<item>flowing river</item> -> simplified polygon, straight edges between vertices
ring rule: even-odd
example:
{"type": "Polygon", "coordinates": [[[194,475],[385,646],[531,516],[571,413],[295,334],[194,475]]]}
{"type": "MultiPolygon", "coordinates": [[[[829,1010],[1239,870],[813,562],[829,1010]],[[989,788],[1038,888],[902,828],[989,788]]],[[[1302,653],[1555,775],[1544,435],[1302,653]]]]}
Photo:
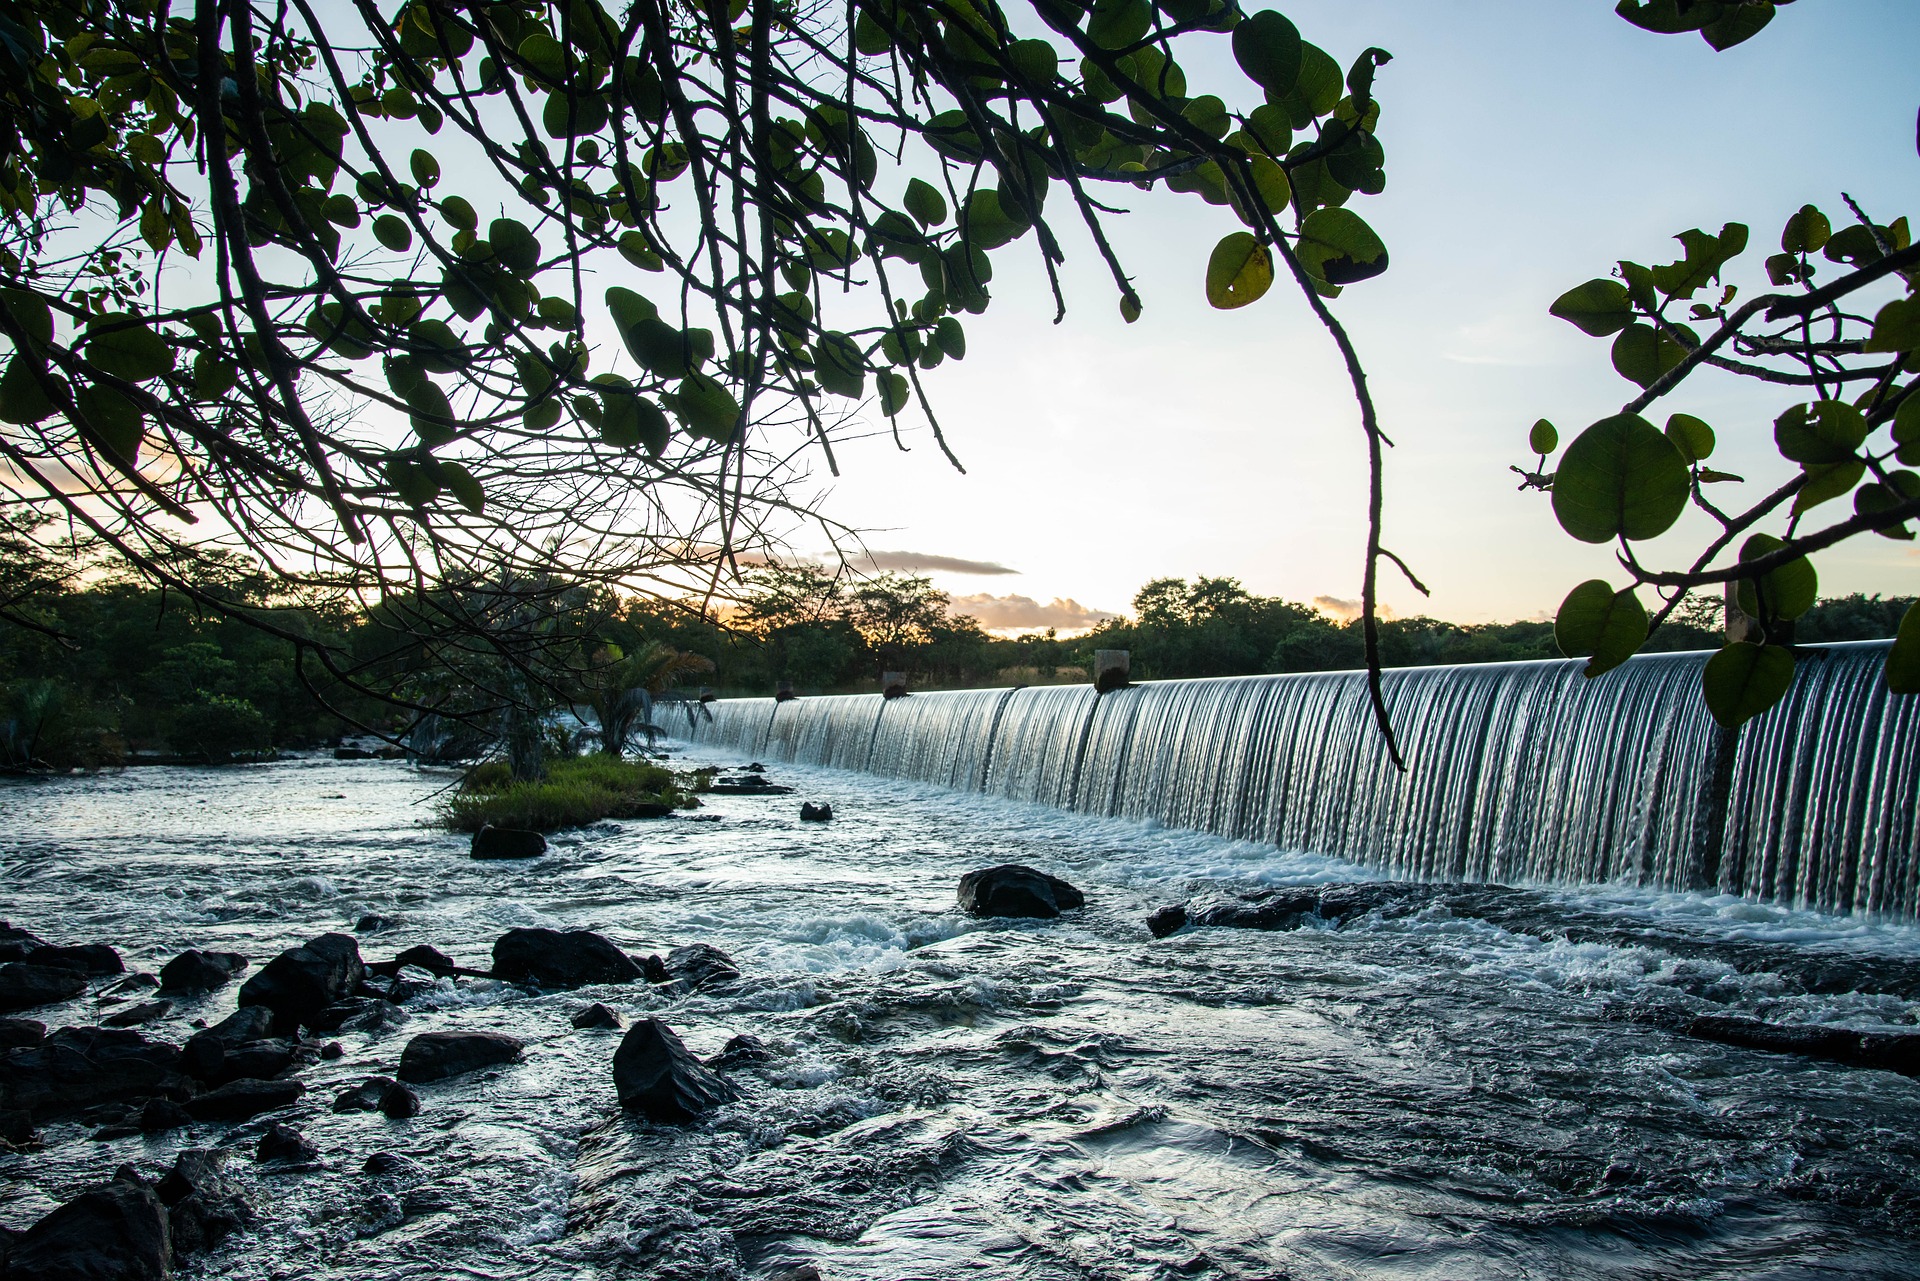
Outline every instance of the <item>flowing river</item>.
{"type": "MultiPolygon", "coordinates": [[[[637,955],[704,941],[731,954],[745,978],[733,992],[675,998],[641,984],[538,994],[489,979],[443,979],[382,1026],[337,1035],[345,1056],[306,1068],[301,1102],[250,1122],[96,1141],[78,1120],[47,1124],[44,1149],[0,1156],[0,1226],[18,1229],[126,1161],[157,1174],[182,1147],[227,1145],[256,1220],[180,1275],[243,1278],[770,1278],[811,1267],[829,1281],[1243,1278],[1910,1277],[1920,1273],[1920,1080],[1698,1040],[1671,1030],[1675,1017],[1713,1013],[1912,1032],[1920,1014],[1920,927],[1716,896],[1619,887],[1527,889],[1480,913],[1472,893],[1442,892],[1344,923],[1276,932],[1196,928],[1156,941],[1143,925],[1151,909],[1197,896],[1378,877],[1352,864],[1245,842],[806,765],[775,766],[793,796],[712,796],[698,817],[603,824],[556,838],[547,857],[523,863],[473,862],[462,839],[428,828],[433,794],[453,780],[392,762],[309,759],[219,770],[152,768],[0,786],[0,914],[54,942],[110,942],[146,971],[187,947],[239,951],[254,961],[375,913],[391,923],[359,938],[369,960],[424,942],[483,969],[494,938],[518,924],[595,929],[637,955]],[[609,1066],[620,1032],[573,1029],[569,1016],[597,999],[630,1019],[656,1013],[706,1057],[739,1033],[764,1040],[772,1058],[728,1072],[743,1098],[687,1128],[657,1127],[618,1113],[609,1066]],[[433,1029],[505,1030],[528,1043],[522,1063],[421,1087],[424,1109],[408,1121],[329,1109],[335,1093],[394,1066],[409,1035],[433,1029]],[[1001,861],[1039,866],[1084,889],[1088,906],[1057,921],[973,921],[955,909],[958,874],[1001,861]],[[311,1169],[255,1165],[250,1150],[271,1120],[290,1121],[321,1149],[311,1169]],[[834,822],[799,823],[801,799],[832,802],[834,822]],[[1828,981],[1806,982],[1808,957],[1826,965],[1828,981]]],[[[146,1029],[173,1041],[231,1012],[237,982],[146,1029]]],[[[111,1009],[92,996],[31,1014],[53,1025],[94,1022],[111,1009]]]]}

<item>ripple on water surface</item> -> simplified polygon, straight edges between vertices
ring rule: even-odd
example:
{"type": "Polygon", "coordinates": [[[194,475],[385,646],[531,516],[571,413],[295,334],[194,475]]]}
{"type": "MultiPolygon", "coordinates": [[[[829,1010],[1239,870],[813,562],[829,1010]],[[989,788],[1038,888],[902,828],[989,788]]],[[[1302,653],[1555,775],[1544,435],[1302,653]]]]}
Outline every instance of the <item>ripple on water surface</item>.
{"type": "MultiPolygon", "coordinates": [[[[4,915],[57,941],[111,941],[148,971],[185,946],[239,950],[255,960],[375,912],[392,924],[360,941],[371,958],[424,942],[483,969],[494,937],[516,924],[598,929],[634,954],[705,940],[728,951],[744,973],[735,990],[680,997],[631,985],[537,994],[486,979],[443,980],[379,1026],[340,1034],[344,1057],[303,1070],[309,1093],[284,1115],[321,1148],[318,1168],[288,1172],[247,1159],[269,1120],[94,1142],[77,1120],[47,1125],[45,1151],[0,1157],[0,1225],[17,1228],[125,1160],[155,1170],[183,1146],[227,1145],[258,1220],[183,1275],[233,1277],[752,1278],[807,1264],[832,1279],[1059,1278],[1913,1276],[1920,1268],[1920,1087],[1905,1078],[1692,1040],[1641,1014],[1662,1010],[1912,1029],[1920,931],[1719,899],[1614,888],[1479,900],[1460,895],[1285,934],[1195,929],[1156,942],[1140,924],[1149,909],[1196,895],[1367,879],[1365,870],[1307,855],[818,769],[782,767],[793,797],[713,797],[714,822],[614,822],[559,836],[538,861],[482,864],[425,822],[448,777],[388,763],[311,760],[226,770],[152,769],[0,787],[4,915]],[[648,1126],[615,1113],[609,1063],[619,1032],[574,1030],[569,1018],[592,1001],[667,1019],[702,1056],[749,1032],[769,1056],[730,1071],[743,1099],[685,1130],[648,1126]],[[409,1121],[328,1108],[336,1092],[395,1066],[408,1036],[448,1028],[507,1031],[528,1043],[524,1062],[420,1088],[425,1108],[409,1121]],[[1010,860],[1046,867],[1086,889],[1090,906],[1061,922],[973,922],[954,910],[954,879],[967,868],[1010,860]],[[1814,993],[1773,959],[1813,953],[1879,970],[1877,982],[1814,993]],[[799,823],[802,797],[833,802],[832,824],[799,823]]],[[[150,1031],[175,1041],[232,1009],[233,989],[178,1006],[150,1031]]],[[[91,1022],[106,1011],[93,997],[35,1014],[53,1023],[91,1022]]]]}

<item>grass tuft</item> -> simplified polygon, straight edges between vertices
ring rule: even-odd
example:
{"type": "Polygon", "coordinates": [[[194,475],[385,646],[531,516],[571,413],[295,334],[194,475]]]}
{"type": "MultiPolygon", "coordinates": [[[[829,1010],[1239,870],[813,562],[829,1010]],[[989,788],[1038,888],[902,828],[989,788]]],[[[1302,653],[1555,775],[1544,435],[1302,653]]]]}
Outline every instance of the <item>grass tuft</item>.
{"type": "Polygon", "coordinates": [[[486,762],[470,770],[459,789],[443,803],[442,820],[453,831],[473,832],[486,825],[548,832],[588,824],[607,818],[635,818],[658,812],[656,807],[691,808],[697,805],[685,780],[673,771],[654,765],[622,760],[602,754],[552,761],[543,780],[515,783],[505,762],[486,762]]]}

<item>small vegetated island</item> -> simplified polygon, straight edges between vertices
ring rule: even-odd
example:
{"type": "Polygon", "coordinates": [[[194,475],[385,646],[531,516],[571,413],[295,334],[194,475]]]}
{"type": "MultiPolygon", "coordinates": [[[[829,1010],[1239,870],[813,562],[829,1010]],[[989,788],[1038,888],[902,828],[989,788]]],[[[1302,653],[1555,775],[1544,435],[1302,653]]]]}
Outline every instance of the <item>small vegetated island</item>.
{"type": "Polygon", "coordinates": [[[488,761],[472,768],[442,806],[443,822],[455,832],[476,832],[487,826],[545,832],[590,824],[601,820],[661,817],[675,810],[696,808],[695,792],[711,775],[711,771],[679,772],[650,762],[630,761],[602,753],[549,761],[540,777],[516,778],[507,761],[488,761]]]}

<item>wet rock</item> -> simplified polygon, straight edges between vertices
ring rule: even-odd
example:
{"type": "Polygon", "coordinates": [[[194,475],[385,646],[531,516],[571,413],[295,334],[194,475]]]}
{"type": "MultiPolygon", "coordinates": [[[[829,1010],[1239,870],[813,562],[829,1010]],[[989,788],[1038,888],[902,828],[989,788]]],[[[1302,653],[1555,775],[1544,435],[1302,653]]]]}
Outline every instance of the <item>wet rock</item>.
{"type": "Polygon", "coordinates": [[[1920,1077],[1920,1033],[1871,1032],[1817,1025],[1774,1024],[1739,1016],[1706,1016],[1693,1019],[1683,1027],[1690,1036],[1741,1047],[1811,1057],[1920,1077]]]}
{"type": "Polygon", "coordinates": [[[382,1151],[371,1154],[362,1165],[363,1172],[373,1177],[404,1177],[420,1174],[421,1170],[418,1164],[400,1153],[382,1151]]]}
{"type": "Polygon", "coordinates": [[[1007,864],[969,872],[960,877],[957,900],[963,910],[976,917],[1009,917],[1052,918],[1064,911],[1084,906],[1084,895],[1065,881],[1023,865],[1007,864]]]}
{"type": "Polygon", "coordinates": [[[182,1051],[175,1046],[149,1040],[134,1030],[74,1027],[57,1030],[37,1044],[0,1053],[0,1111],[21,1111],[40,1119],[107,1102],[160,1095],[184,1097],[191,1092],[191,1083],[183,1076],[182,1051]]]}
{"type": "Polygon", "coordinates": [[[123,973],[126,967],[116,949],[104,944],[88,944],[68,946],[44,945],[30,949],[24,958],[27,964],[77,971],[91,977],[106,977],[123,973]]]}
{"type": "Polygon", "coordinates": [[[132,972],[104,989],[105,994],[123,994],[154,989],[160,987],[160,981],[155,975],[144,972],[132,972]]]}
{"type": "Polygon", "coordinates": [[[341,746],[333,749],[333,759],[341,761],[359,761],[377,759],[376,753],[363,748],[348,746],[341,746]]]}
{"type": "Polygon", "coordinates": [[[629,982],[641,976],[640,967],[609,940],[588,930],[563,932],[542,928],[515,928],[501,937],[493,947],[493,972],[495,977],[514,982],[528,982],[546,988],[569,988],[592,984],[629,982]]]}
{"type": "Polygon", "coordinates": [[[383,995],[357,996],[331,1004],[310,1016],[304,1023],[310,1030],[321,1033],[333,1033],[365,1026],[367,1022],[379,1023],[389,1003],[383,995]]]}
{"type": "Polygon", "coordinates": [[[655,1017],[634,1023],[614,1055],[613,1068],[616,1091],[621,1107],[638,1111],[655,1122],[680,1124],[738,1097],[736,1091],[697,1059],[669,1027],[655,1017]]]}
{"type": "Polygon", "coordinates": [[[737,795],[750,796],[783,795],[791,794],[795,789],[790,786],[772,784],[762,777],[750,775],[737,780],[716,781],[709,784],[705,790],[714,795],[737,795]]]}
{"type": "Polygon", "coordinates": [[[390,1119],[400,1120],[413,1117],[421,1111],[422,1104],[419,1095],[406,1085],[395,1082],[382,1094],[378,1104],[378,1110],[390,1119]]]}
{"type": "Polygon", "coordinates": [[[87,977],[84,973],[68,968],[42,966],[23,962],[10,962],[0,966],[0,1012],[27,1010],[72,999],[85,993],[87,986],[87,977]]]}
{"type": "Polygon", "coordinates": [[[171,991],[210,991],[223,986],[248,966],[247,958],[237,953],[225,952],[210,952],[190,949],[181,953],[163,966],[159,974],[161,989],[171,991]]]}
{"type": "Polygon", "coordinates": [[[192,1118],[180,1104],[170,1099],[155,1098],[147,1101],[140,1114],[137,1123],[141,1132],[150,1134],[164,1132],[184,1127],[191,1123],[192,1118]]]}
{"type": "Polygon", "coordinates": [[[523,1042],[503,1032],[427,1032],[413,1037],[404,1049],[397,1074],[401,1081],[416,1084],[437,1081],[517,1060],[524,1050],[523,1042]]]}
{"type": "MultiPolygon", "coordinates": [[[[42,1146],[42,1135],[34,1128],[30,1114],[19,1111],[0,1111],[0,1148],[22,1151],[32,1150],[42,1146]]],[[[0,1239],[0,1263],[4,1260],[4,1239],[0,1239]]]]}
{"type": "Polygon", "coordinates": [[[37,1045],[45,1038],[46,1030],[45,1024],[29,1019],[7,1017],[0,1019],[0,1051],[37,1045]]]}
{"type": "Polygon", "coordinates": [[[376,913],[369,913],[361,916],[355,924],[354,929],[356,933],[363,934],[382,932],[392,927],[394,923],[391,919],[376,913]]]}
{"type": "Polygon", "coordinates": [[[273,1011],[275,1031],[285,1034],[307,1022],[322,1010],[350,996],[365,975],[356,941],[348,934],[328,933],[278,955],[242,987],[238,1000],[241,1006],[264,1006],[273,1011]]]}
{"type": "Polygon", "coordinates": [[[619,1014],[604,1004],[596,1002],[573,1015],[571,1019],[571,1025],[577,1029],[616,1029],[623,1026],[619,1014]]]}
{"type": "Polygon", "coordinates": [[[822,1275],[816,1267],[809,1264],[784,1269],[770,1277],[768,1281],[823,1281],[822,1275]]]}
{"type": "Polygon", "coordinates": [[[166,1016],[172,1010],[172,1002],[167,999],[135,1004],[119,1010],[101,1020],[102,1026],[113,1028],[133,1027],[158,1020],[166,1016]]]}
{"type": "Polygon", "coordinates": [[[262,1136],[256,1148],[255,1159],[260,1162],[283,1161],[306,1163],[316,1160],[319,1154],[317,1146],[299,1131],[284,1123],[275,1123],[262,1136]]]}
{"type": "Polygon", "coordinates": [[[214,1122],[243,1121],[261,1113],[288,1106],[297,1101],[305,1092],[305,1086],[297,1080],[238,1079],[187,1100],[183,1107],[196,1120],[214,1122]]]}
{"type": "Polygon", "coordinates": [[[378,1110],[381,1097],[396,1084],[393,1078],[381,1075],[376,1075],[338,1094],[331,1105],[335,1113],[378,1110]]]}
{"type": "Polygon", "coordinates": [[[650,955],[642,961],[642,971],[650,983],[671,985],[678,993],[720,989],[739,980],[741,974],[728,955],[716,947],[702,942],[672,949],[664,960],[650,955]]]}
{"type": "Polygon", "coordinates": [[[197,1079],[217,1084],[244,1074],[226,1064],[228,1056],[238,1052],[241,1046],[268,1039],[273,1025],[273,1013],[267,1006],[242,1006],[220,1023],[196,1033],[188,1039],[183,1049],[183,1068],[197,1079]]]}
{"type": "Polygon", "coordinates": [[[1160,908],[1149,915],[1146,923],[1150,933],[1155,939],[1167,937],[1186,927],[1188,923],[1188,912],[1184,905],[1173,905],[1160,908]]]}
{"type": "Polygon", "coordinates": [[[808,802],[803,802],[800,811],[800,820],[807,822],[827,822],[833,819],[833,811],[831,805],[827,803],[816,804],[808,802]]]}
{"type": "Polygon", "coordinates": [[[224,1150],[190,1149],[179,1154],[172,1169],[161,1179],[155,1189],[162,1202],[167,1205],[173,1259],[178,1262],[191,1254],[203,1253],[251,1221],[251,1209],[234,1184],[221,1173],[229,1153],[224,1150]]]}
{"type": "Polygon", "coordinates": [[[470,853],[472,858],[484,860],[510,860],[534,858],[546,854],[547,842],[541,833],[528,830],[494,827],[489,825],[481,828],[472,838],[470,853]]]}
{"type": "Polygon", "coordinates": [[[345,1052],[343,1047],[338,1041],[326,1043],[319,1051],[319,1059],[326,1061],[333,1061],[342,1058],[345,1052]]]}
{"type": "Polygon", "coordinates": [[[14,926],[9,922],[0,919],[0,963],[25,960],[29,952],[36,948],[47,946],[46,941],[24,929],[14,926]]]}
{"type": "Polygon", "coordinates": [[[428,945],[416,945],[406,949],[389,961],[370,963],[367,968],[372,972],[391,977],[408,967],[417,968],[437,977],[450,977],[456,975],[478,973],[459,966],[444,953],[428,945]]]}
{"type": "Polygon", "coordinates": [[[172,1246],[168,1212],[154,1188],[134,1178],[117,1176],[111,1181],[81,1194],[43,1217],[12,1243],[6,1254],[5,1281],[164,1281],[170,1274],[172,1246]]]}
{"type": "Polygon", "coordinates": [[[760,1039],[749,1034],[741,1034],[730,1038],[720,1053],[705,1062],[708,1067],[718,1071],[737,1070],[751,1065],[770,1061],[776,1056],[760,1039]]]}
{"type": "Polygon", "coordinates": [[[243,1079],[270,1079],[278,1076],[293,1065],[297,1057],[297,1046],[290,1040],[278,1038],[264,1038],[260,1040],[246,1042],[225,1052],[219,1069],[208,1082],[216,1085],[243,1079]]]}

